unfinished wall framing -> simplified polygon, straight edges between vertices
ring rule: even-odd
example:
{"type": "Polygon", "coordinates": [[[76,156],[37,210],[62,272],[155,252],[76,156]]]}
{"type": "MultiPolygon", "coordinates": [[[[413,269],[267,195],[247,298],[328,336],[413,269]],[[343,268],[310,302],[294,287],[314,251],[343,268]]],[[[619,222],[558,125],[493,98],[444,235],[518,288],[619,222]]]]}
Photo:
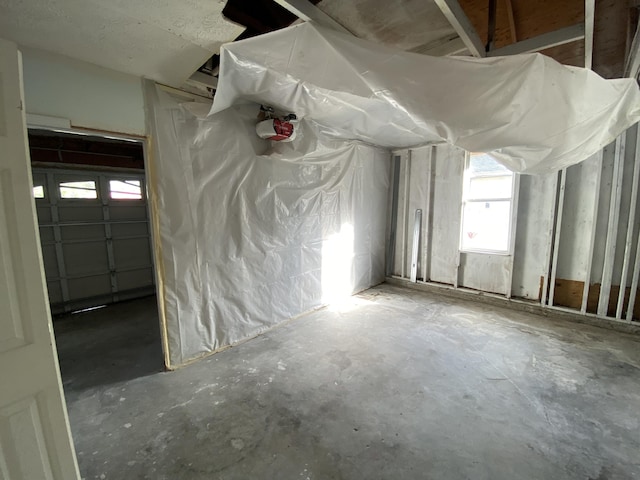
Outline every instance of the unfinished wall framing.
{"type": "Polygon", "coordinates": [[[465,152],[457,148],[441,144],[393,152],[391,162],[396,162],[399,175],[392,183],[392,198],[397,198],[397,206],[390,205],[390,224],[388,246],[395,243],[395,249],[388,248],[388,275],[409,280],[413,224],[409,221],[417,209],[421,209],[423,221],[419,242],[417,282],[438,284],[538,302],[546,308],[563,309],[611,320],[630,322],[640,319],[640,305],[637,300],[640,263],[638,184],[640,177],[640,154],[636,124],[614,142],[584,162],[547,175],[520,175],[515,212],[515,233],[512,254],[500,255],[461,252],[459,247],[460,219],[465,152]]]}

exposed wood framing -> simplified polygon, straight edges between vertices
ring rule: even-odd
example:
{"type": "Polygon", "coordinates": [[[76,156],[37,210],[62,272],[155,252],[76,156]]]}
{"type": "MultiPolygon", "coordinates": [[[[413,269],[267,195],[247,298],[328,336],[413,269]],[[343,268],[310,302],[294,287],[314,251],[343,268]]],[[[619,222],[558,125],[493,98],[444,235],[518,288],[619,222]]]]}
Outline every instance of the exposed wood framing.
{"type": "Polygon", "coordinates": [[[593,260],[593,255],[596,236],[598,214],[598,210],[600,195],[602,170],[603,156],[603,150],[600,150],[597,155],[597,163],[598,167],[595,182],[595,192],[594,197],[591,234],[590,236],[589,251],[587,259],[586,271],[581,303],[581,311],[584,315],[587,311],[587,308],[593,260]]]}
{"type": "Polygon", "coordinates": [[[559,252],[564,205],[566,185],[566,181],[567,169],[565,168],[560,171],[560,185],[558,193],[557,205],[556,222],[554,232],[554,241],[551,272],[551,276],[549,282],[549,292],[548,305],[553,307],[557,274],[557,268],[559,252]]]}
{"type": "Polygon", "coordinates": [[[316,23],[322,26],[346,33],[352,33],[335,20],[307,0],[273,0],[277,3],[295,15],[302,20],[316,23]]]}
{"type": "Polygon", "coordinates": [[[389,221],[389,240],[387,252],[387,275],[391,275],[394,273],[396,249],[397,229],[397,222],[399,203],[400,177],[401,156],[394,153],[392,160],[391,172],[392,176],[392,195],[390,201],[390,211],[391,213],[389,221]]]}
{"type": "Polygon", "coordinates": [[[619,221],[624,169],[624,164],[626,132],[617,138],[615,146],[615,153],[610,206],[608,220],[608,228],[605,249],[605,253],[600,293],[597,312],[599,316],[607,316],[612,282],[615,255],[619,221]]]}
{"type": "Polygon", "coordinates": [[[478,57],[482,57],[486,56],[485,48],[477,32],[457,0],[434,0],[437,5],[455,30],[473,56],[478,57]]]}
{"type": "Polygon", "coordinates": [[[517,32],[515,24],[515,20],[512,2],[512,0],[504,0],[506,10],[508,19],[511,36],[512,43],[517,43],[517,32]]]}
{"type": "Polygon", "coordinates": [[[218,78],[211,75],[208,75],[199,71],[194,72],[186,82],[195,84],[199,86],[209,87],[210,88],[217,89],[218,83],[218,78]]]}
{"type": "Polygon", "coordinates": [[[640,72],[640,34],[639,36],[640,29],[640,23],[639,23],[629,49],[629,54],[626,60],[624,76],[638,79],[640,72]]]}
{"type": "Polygon", "coordinates": [[[414,226],[414,231],[412,247],[411,258],[410,280],[415,283],[417,280],[418,269],[419,255],[419,249],[421,241],[422,219],[422,209],[415,209],[414,226]]]}
{"type": "Polygon", "coordinates": [[[584,66],[588,69],[592,69],[593,59],[594,30],[595,14],[595,0],[585,0],[585,61],[584,66]]]}
{"type": "MultiPolygon", "coordinates": [[[[640,158],[638,155],[638,151],[640,135],[636,135],[636,146],[634,154],[634,161],[632,187],[626,236],[623,266],[621,277],[620,286],[616,311],[616,319],[621,319],[625,295],[630,262],[631,262],[631,255],[636,212],[636,208],[638,193],[638,184],[640,180],[640,158]]],[[[630,297],[635,295],[635,291],[631,290],[630,297]]],[[[640,133],[636,123],[636,134],[640,133]]]]}
{"type": "Polygon", "coordinates": [[[510,233],[509,256],[507,269],[507,278],[505,288],[505,294],[506,298],[511,298],[512,294],[513,273],[515,254],[515,248],[517,229],[517,216],[519,202],[520,188],[520,174],[514,174],[513,181],[513,199],[511,207],[511,216],[510,221],[511,229],[510,233]]]}
{"type": "Polygon", "coordinates": [[[485,50],[489,52],[494,49],[496,28],[497,1],[498,0],[489,0],[488,19],[488,27],[487,42],[485,50]]]}
{"type": "Polygon", "coordinates": [[[640,238],[638,238],[637,242],[635,258],[635,264],[633,274],[632,281],[629,298],[629,303],[627,308],[626,319],[628,322],[632,322],[634,310],[638,286],[638,282],[640,275],[640,238]]]}
{"type": "Polygon", "coordinates": [[[569,43],[578,40],[585,38],[585,28],[584,24],[578,24],[550,32],[500,48],[493,50],[486,55],[491,56],[502,56],[519,54],[524,53],[536,52],[548,48],[569,43]]]}
{"type": "Polygon", "coordinates": [[[430,264],[431,260],[430,256],[431,248],[432,224],[432,203],[434,176],[435,169],[434,165],[435,151],[435,147],[428,147],[427,172],[427,183],[425,203],[425,211],[424,218],[425,230],[423,242],[423,251],[422,272],[423,281],[427,281],[430,280],[430,264]]]}
{"type": "Polygon", "coordinates": [[[558,203],[558,197],[559,175],[555,175],[553,178],[553,198],[552,203],[553,207],[550,211],[549,226],[549,231],[547,237],[547,242],[544,266],[542,289],[540,297],[540,301],[543,306],[547,304],[548,292],[554,241],[554,236],[558,203]]]}
{"type": "Polygon", "coordinates": [[[403,278],[407,278],[407,261],[408,239],[409,210],[410,196],[409,197],[410,183],[410,177],[412,154],[412,150],[407,150],[404,165],[403,176],[404,184],[403,191],[404,195],[403,202],[402,227],[402,246],[401,257],[402,261],[401,270],[401,275],[403,278]]]}
{"type": "Polygon", "coordinates": [[[460,54],[467,51],[467,47],[461,38],[456,35],[416,47],[408,51],[432,56],[443,56],[460,54]]]}

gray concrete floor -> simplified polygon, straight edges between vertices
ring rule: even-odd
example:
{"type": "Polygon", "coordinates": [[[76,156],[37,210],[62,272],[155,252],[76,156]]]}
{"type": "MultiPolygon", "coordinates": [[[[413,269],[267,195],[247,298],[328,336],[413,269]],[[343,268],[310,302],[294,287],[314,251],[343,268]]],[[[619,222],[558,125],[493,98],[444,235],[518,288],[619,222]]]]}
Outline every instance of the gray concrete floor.
{"type": "Polygon", "coordinates": [[[640,337],[584,325],[561,322],[509,310],[438,298],[433,295],[383,285],[355,297],[357,304],[347,311],[322,310],[306,315],[255,339],[175,372],[161,372],[161,359],[154,299],[142,299],[57,321],[55,328],[71,423],[81,471],[85,479],[509,479],[640,479],[640,337]]]}

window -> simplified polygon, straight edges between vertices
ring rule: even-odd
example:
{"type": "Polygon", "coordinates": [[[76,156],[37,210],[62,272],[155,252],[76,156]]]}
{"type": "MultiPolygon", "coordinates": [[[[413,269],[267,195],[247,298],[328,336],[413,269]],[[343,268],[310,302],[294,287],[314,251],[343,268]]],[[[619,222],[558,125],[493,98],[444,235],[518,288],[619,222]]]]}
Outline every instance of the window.
{"type": "Polygon", "coordinates": [[[38,185],[33,187],[33,192],[34,198],[39,199],[44,199],[45,197],[44,188],[42,185],[38,185]]]}
{"type": "Polygon", "coordinates": [[[126,199],[137,200],[142,199],[142,189],[140,180],[109,180],[110,195],[111,199],[126,199]]]}
{"type": "Polygon", "coordinates": [[[62,182],[59,184],[60,198],[65,199],[96,199],[97,197],[96,185],[95,181],[73,181],[71,182],[62,182]]]}
{"type": "Polygon", "coordinates": [[[469,251],[504,254],[509,253],[512,226],[511,221],[515,179],[515,175],[489,155],[482,153],[470,153],[467,158],[463,191],[462,223],[460,247],[462,251],[469,251]]]}

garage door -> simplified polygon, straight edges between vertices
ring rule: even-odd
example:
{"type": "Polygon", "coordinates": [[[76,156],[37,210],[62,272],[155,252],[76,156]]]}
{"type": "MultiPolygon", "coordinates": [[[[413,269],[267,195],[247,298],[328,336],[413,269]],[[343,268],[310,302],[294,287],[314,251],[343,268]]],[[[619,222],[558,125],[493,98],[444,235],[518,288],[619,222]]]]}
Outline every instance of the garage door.
{"type": "Polygon", "coordinates": [[[33,179],[46,277],[52,313],[77,310],[152,294],[155,290],[148,217],[143,175],[138,173],[115,173],[103,171],[44,169],[33,168],[33,179]]]}

